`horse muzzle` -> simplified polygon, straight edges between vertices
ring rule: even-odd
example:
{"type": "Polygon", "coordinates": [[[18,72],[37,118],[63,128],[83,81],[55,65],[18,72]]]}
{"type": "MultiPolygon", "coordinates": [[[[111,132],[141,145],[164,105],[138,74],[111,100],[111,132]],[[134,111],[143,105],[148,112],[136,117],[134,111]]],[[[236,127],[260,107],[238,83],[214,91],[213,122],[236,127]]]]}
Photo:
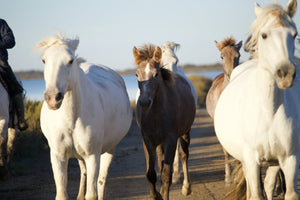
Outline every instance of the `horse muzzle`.
{"type": "Polygon", "coordinates": [[[285,64],[287,65],[282,65],[276,72],[275,78],[278,88],[283,89],[287,89],[291,87],[292,87],[294,79],[296,75],[295,68],[293,64],[285,64]]]}
{"type": "Polygon", "coordinates": [[[138,100],[138,104],[143,108],[150,108],[152,104],[152,102],[153,102],[151,98],[147,98],[147,97],[140,96],[138,100]]]}
{"type": "Polygon", "coordinates": [[[44,94],[44,100],[45,100],[47,104],[49,109],[54,110],[55,110],[59,109],[62,103],[64,96],[61,92],[54,93],[48,92],[46,91],[44,94]]]}

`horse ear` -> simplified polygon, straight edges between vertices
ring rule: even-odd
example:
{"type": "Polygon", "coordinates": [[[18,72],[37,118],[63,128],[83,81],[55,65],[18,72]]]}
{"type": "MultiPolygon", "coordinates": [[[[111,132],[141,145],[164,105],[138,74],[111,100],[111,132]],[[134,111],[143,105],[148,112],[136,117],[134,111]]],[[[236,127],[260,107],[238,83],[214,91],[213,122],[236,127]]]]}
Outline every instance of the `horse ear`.
{"type": "Polygon", "coordinates": [[[238,52],[242,46],[242,42],[243,44],[242,40],[237,44],[236,43],[235,48],[238,49],[238,52]]]}
{"type": "Polygon", "coordinates": [[[153,58],[155,62],[160,63],[162,55],[162,51],[160,47],[157,46],[155,50],[153,58]]]}
{"type": "Polygon", "coordinates": [[[262,13],[263,10],[258,3],[255,2],[255,6],[254,4],[255,8],[255,15],[258,16],[262,13]]]}
{"type": "Polygon", "coordinates": [[[76,50],[79,44],[79,38],[77,37],[74,39],[68,39],[66,40],[68,47],[70,47],[74,52],[76,50]]]}
{"type": "Polygon", "coordinates": [[[293,17],[297,9],[297,1],[295,0],[289,0],[289,1],[285,9],[285,12],[291,17],[293,17]]]}
{"type": "Polygon", "coordinates": [[[216,46],[220,52],[221,50],[220,45],[215,39],[214,43],[215,42],[216,46]]]}
{"type": "Polygon", "coordinates": [[[133,49],[133,54],[135,59],[135,63],[138,64],[140,63],[139,59],[140,61],[139,57],[140,59],[140,54],[138,49],[134,46],[133,49]]]}

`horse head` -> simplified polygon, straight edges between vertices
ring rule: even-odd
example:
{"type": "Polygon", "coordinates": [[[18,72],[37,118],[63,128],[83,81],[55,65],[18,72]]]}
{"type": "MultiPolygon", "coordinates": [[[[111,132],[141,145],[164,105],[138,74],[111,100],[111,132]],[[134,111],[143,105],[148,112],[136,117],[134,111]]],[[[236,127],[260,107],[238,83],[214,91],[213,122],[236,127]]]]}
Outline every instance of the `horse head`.
{"type": "Polygon", "coordinates": [[[165,44],[160,47],[162,52],[161,63],[160,63],[164,68],[169,70],[175,73],[177,72],[177,67],[178,59],[176,55],[175,54],[175,50],[180,47],[180,45],[172,42],[166,42],[165,44]]]}
{"type": "Polygon", "coordinates": [[[165,68],[160,66],[162,55],[162,51],[160,47],[156,47],[153,45],[146,45],[140,49],[138,49],[135,47],[133,48],[133,52],[137,68],[136,72],[140,94],[138,101],[139,105],[144,108],[150,108],[153,102],[155,96],[160,84],[173,84],[173,76],[171,71],[165,68]]]}
{"type": "Polygon", "coordinates": [[[216,40],[215,42],[217,47],[221,53],[221,57],[223,64],[223,68],[225,76],[227,80],[230,80],[230,76],[233,69],[238,65],[239,65],[240,54],[239,51],[242,45],[242,41],[240,41],[237,45],[234,38],[230,37],[225,39],[219,43],[216,40]]]}
{"type": "Polygon", "coordinates": [[[73,84],[73,80],[74,72],[76,72],[77,66],[83,61],[75,56],[75,51],[79,43],[79,39],[66,39],[59,35],[57,36],[53,36],[46,38],[35,47],[38,48],[43,49],[42,55],[41,57],[44,64],[44,76],[46,89],[44,93],[44,99],[48,105],[49,109],[56,110],[60,108],[66,92],[71,89],[71,85],[73,84]]]}
{"type": "Polygon", "coordinates": [[[290,0],[284,10],[280,5],[276,4],[271,5],[265,8],[261,8],[257,3],[255,6],[255,11],[256,17],[250,29],[252,33],[245,45],[245,50],[251,52],[253,58],[258,58],[263,67],[273,75],[278,87],[281,89],[286,89],[292,86],[295,75],[295,66],[293,62],[294,58],[295,42],[295,38],[297,35],[297,31],[295,23],[291,20],[296,10],[297,4],[297,0],[290,0]]]}

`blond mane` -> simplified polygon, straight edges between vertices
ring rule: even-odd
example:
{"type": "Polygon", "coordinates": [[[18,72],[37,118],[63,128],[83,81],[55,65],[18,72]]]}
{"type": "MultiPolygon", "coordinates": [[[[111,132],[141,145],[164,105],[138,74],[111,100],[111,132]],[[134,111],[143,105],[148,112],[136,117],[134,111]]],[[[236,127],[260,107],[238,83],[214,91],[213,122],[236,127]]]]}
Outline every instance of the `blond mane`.
{"type": "Polygon", "coordinates": [[[225,38],[224,40],[219,43],[216,42],[216,44],[219,50],[221,51],[224,47],[229,46],[234,46],[236,42],[236,41],[231,35],[229,38],[225,38]]]}
{"type": "Polygon", "coordinates": [[[281,5],[280,5],[276,3],[271,5],[270,5],[262,9],[261,8],[261,12],[256,18],[252,24],[250,28],[248,33],[252,33],[249,37],[244,46],[244,50],[251,53],[251,58],[256,58],[258,55],[257,49],[260,30],[268,23],[273,19],[274,19],[272,25],[270,26],[276,27],[285,26],[288,24],[296,28],[295,24],[292,20],[290,16],[286,12],[281,5]]]}

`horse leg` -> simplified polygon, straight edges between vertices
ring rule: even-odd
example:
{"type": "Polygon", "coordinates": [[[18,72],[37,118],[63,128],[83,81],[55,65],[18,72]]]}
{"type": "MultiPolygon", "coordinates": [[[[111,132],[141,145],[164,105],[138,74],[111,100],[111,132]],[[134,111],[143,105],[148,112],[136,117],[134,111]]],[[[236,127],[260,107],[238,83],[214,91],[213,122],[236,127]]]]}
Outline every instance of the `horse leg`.
{"type": "Polygon", "coordinates": [[[229,161],[229,155],[227,151],[222,147],[223,153],[224,151],[225,161],[225,186],[230,186],[232,182],[231,177],[231,171],[229,161]]]}
{"type": "Polygon", "coordinates": [[[16,129],[10,128],[8,130],[7,148],[7,165],[9,166],[11,160],[13,155],[14,149],[14,145],[17,133],[16,129]]]}
{"type": "Polygon", "coordinates": [[[98,200],[102,200],[104,197],[104,193],[106,182],[107,177],[109,169],[109,167],[113,159],[114,154],[115,150],[116,149],[112,149],[111,151],[104,153],[101,156],[100,167],[100,171],[98,179],[98,200]]]}
{"type": "Polygon", "coordinates": [[[101,154],[100,153],[98,154],[92,154],[88,156],[85,160],[87,172],[87,188],[85,198],[87,200],[96,200],[97,198],[97,181],[99,174],[100,162],[100,158],[101,154]]]}
{"type": "Polygon", "coordinates": [[[0,156],[0,180],[5,181],[9,179],[9,174],[7,166],[6,155],[6,143],[7,133],[8,127],[7,120],[3,119],[1,120],[0,121],[0,156]],[[2,126],[2,130],[1,128],[2,126]]]}
{"type": "Polygon", "coordinates": [[[246,177],[247,185],[247,199],[250,200],[263,200],[262,192],[261,187],[262,187],[260,183],[260,167],[254,160],[251,156],[244,157],[248,159],[246,159],[243,164],[244,173],[246,177]]]}
{"type": "Polygon", "coordinates": [[[179,183],[180,179],[179,164],[179,141],[178,139],[177,146],[174,159],[173,168],[172,183],[179,183]]]}
{"type": "Polygon", "coordinates": [[[266,194],[268,200],[272,200],[273,198],[273,194],[275,186],[276,180],[277,175],[280,168],[279,166],[271,166],[273,167],[269,167],[266,172],[266,176],[264,180],[264,187],[266,194]]]}
{"type": "Polygon", "coordinates": [[[191,189],[189,176],[188,171],[188,161],[189,153],[190,135],[190,130],[187,134],[183,135],[180,139],[180,154],[182,165],[182,167],[184,175],[184,179],[182,189],[182,194],[186,196],[190,194],[191,193],[191,189]]]}
{"type": "Polygon", "coordinates": [[[53,152],[51,150],[50,158],[51,156],[51,161],[53,173],[56,187],[56,196],[55,200],[66,200],[68,199],[67,188],[67,174],[68,160],[66,157],[62,157],[57,155],[53,152]]]}
{"type": "Polygon", "coordinates": [[[86,167],[84,161],[80,159],[78,159],[78,163],[80,168],[80,181],[79,192],[77,196],[77,200],[84,200],[85,191],[86,183],[86,167]]]}
{"type": "Polygon", "coordinates": [[[169,138],[168,137],[169,141],[167,141],[165,145],[164,156],[164,163],[161,176],[162,183],[160,192],[164,200],[168,200],[169,198],[169,189],[172,182],[172,170],[175,153],[177,144],[177,139],[169,138]]]}
{"type": "Polygon", "coordinates": [[[297,192],[297,184],[299,160],[298,156],[290,156],[283,160],[279,159],[279,163],[284,174],[286,185],[286,189],[285,200],[299,200],[299,196],[297,192]]]}
{"type": "Polygon", "coordinates": [[[150,195],[153,200],[155,200],[159,199],[160,196],[156,190],[155,183],[156,185],[157,176],[155,170],[155,160],[156,158],[155,149],[154,145],[150,144],[149,142],[147,143],[146,144],[144,140],[143,143],[143,144],[146,161],[147,166],[146,173],[146,177],[150,186],[150,195]]]}
{"type": "Polygon", "coordinates": [[[164,154],[163,149],[161,144],[159,145],[158,145],[156,149],[158,164],[159,172],[162,173],[164,158],[164,154]]]}

